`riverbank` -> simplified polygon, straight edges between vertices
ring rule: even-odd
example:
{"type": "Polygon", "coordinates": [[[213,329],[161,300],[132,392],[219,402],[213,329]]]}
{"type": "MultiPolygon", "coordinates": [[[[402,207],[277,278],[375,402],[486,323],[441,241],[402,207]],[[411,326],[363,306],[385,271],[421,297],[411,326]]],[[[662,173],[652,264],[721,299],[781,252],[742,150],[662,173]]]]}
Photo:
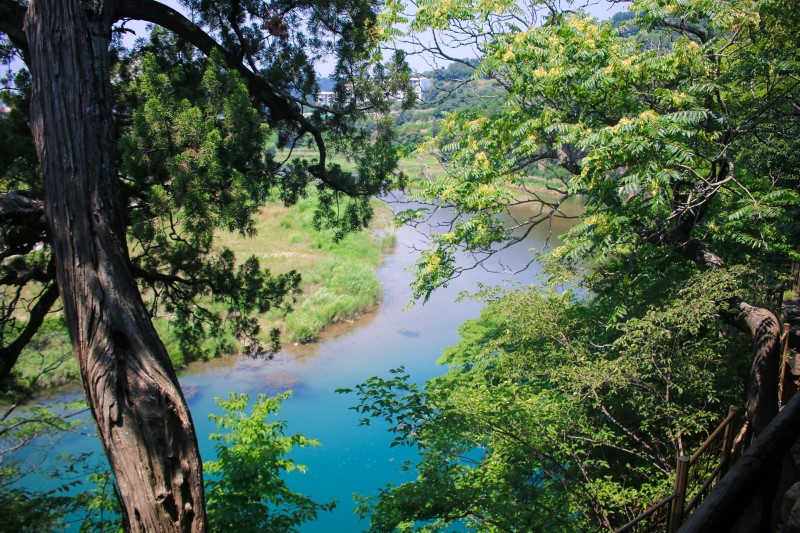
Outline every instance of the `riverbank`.
{"type": "Polygon", "coordinates": [[[275,275],[295,270],[302,275],[302,293],[294,303],[291,314],[277,308],[261,316],[260,323],[264,332],[277,327],[281,332],[283,342],[288,344],[313,342],[326,327],[355,318],[371,310],[380,303],[382,290],[374,270],[383,263],[385,255],[394,249],[395,241],[394,233],[389,230],[392,214],[382,202],[374,200],[375,218],[367,230],[348,235],[337,243],[331,230],[317,231],[312,227],[316,196],[310,195],[289,208],[274,202],[260,211],[255,222],[256,236],[251,238],[231,233],[222,233],[217,238],[217,246],[231,249],[240,258],[254,256],[275,275]]]}
{"type": "MultiPolygon", "coordinates": [[[[382,202],[375,201],[375,219],[368,229],[348,236],[340,242],[334,242],[332,231],[315,231],[312,225],[315,198],[309,197],[300,200],[295,206],[286,207],[277,202],[264,206],[255,219],[257,234],[252,238],[230,233],[222,233],[217,236],[217,246],[231,248],[239,259],[254,255],[275,274],[296,270],[302,275],[301,293],[295,301],[293,312],[288,314],[280,310],[272,310],[260,318],[262,332],[277,328],[282,332],[282,342],[292,350],[301,353],[313,351],[303,347],[327,331],[342,332],[355,326],[359,318],[375,310],[382,299],[382,288],[375,272],[395,246],[395,236],[391,228],[391,212],[382,202]]],[[[40,331],[21,356],[14,370],[16,381],[22,387],[40,391],[79,383],[79,376],[66,330],[59,315],[47,318],[40,331]]],[[[155,318],[154,323],[175,367],[182,368],[190,363],[181,352],[168,315],[155,318]]],[[[208,340],[205,347],[211,356],[220,356],[241,352],[242,348],[229,332],[217,338],[208,340]]]]}

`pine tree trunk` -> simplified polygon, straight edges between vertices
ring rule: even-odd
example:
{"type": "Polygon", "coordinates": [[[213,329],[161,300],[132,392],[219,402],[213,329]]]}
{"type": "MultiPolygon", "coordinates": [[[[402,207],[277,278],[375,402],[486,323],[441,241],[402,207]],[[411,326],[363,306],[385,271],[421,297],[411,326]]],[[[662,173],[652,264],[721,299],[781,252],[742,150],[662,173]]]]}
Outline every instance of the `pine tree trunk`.
{"type": "Polygon", "coordinates": [[[60,293],[87,400],[95,418],[98,433],[116,477],[130,531],[206,531],[201,462],[192,420],[164,347],[152,325],[130,271],[115,164],[115,143],[111,112],[108,49],[114,4],[113,0],[31,0],[25,22],[33,85],[31,124],[44,177],[46,218],[52,237],[60,293]]]}

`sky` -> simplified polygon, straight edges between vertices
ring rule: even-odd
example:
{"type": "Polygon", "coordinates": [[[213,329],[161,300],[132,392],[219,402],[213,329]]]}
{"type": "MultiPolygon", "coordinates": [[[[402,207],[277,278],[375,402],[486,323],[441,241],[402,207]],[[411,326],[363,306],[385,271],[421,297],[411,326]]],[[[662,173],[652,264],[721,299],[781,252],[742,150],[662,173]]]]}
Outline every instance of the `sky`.
{"type": "MultiPolygon", "coordinates": [[[[585,9],[592,15],[601,20],[607,20],[616,13],[626,9],[626,5],[618,2],[613,2],[606,0],[586,0],[588,4],[585,9]]],[[[419,73],[446,66],[446,62],[436,62],[430,57],[412,54],[407,56],[407,60],[413,71],[419,73]]],[[[139,21],[131,21],[125,26],[135,31],[135,35],[128,34],[125,40],[127,46],[132,45],[135,38],[147,36],[146,23],[139,21]]],[[[333,60],[326,62],[319,62],[316,66],[316,70],[319,76],[324,77],[330,75],[334,66],[333,60]]],[[[170,6],[186,15],[187,11],[181,6],[177,0],[160,0],[165,4],[170,6]]],[[[475,56],[472,52],[453,50],[454,57],[466,57],[475,56]]],[[[563,7],[567,7],[567,3],[562,3],[563,7]]],[[[421,38],[431,40],[429,36],[421,38]]]]}
{"type": "MultiPolygon", "coordinates": [[[[592,15],[602,20],[610,18],[615,13],[626,9],[626,4],[604,0],[588,0],[589,4],[586,9],[592,15]]],[[[413,71],[419,73],[446,66],[447,62],[437,62],[429,56],[411,54],[406,58],[413,71]]],[[[131,46],[136,38],[147,36],[146,23],[141,21],[130,21],[125,24],[126,28],[133,30],[133,34],[126,34],[124,41],[127,46],[131,46]]],[[[319,76],[324,77],[329,76],[333,68],[333,61],[320,62],[315,66],[319,76]]],[[[466,50],[452,50],[453,57],[474,57],[474,52],[466,50]]],[[[186,14],[186,10],[179,4],[178,0],[160,0],[164,3],[186,14]]],[[[9,65],[11,70],[16,70],[22,66],[18,60],[9,65]]],[[[426,37],[423,33],[420,39],[430,41],[430,34],[426,37]]],[[[3,107],[1,101],[0,107],[3,107]]]]}

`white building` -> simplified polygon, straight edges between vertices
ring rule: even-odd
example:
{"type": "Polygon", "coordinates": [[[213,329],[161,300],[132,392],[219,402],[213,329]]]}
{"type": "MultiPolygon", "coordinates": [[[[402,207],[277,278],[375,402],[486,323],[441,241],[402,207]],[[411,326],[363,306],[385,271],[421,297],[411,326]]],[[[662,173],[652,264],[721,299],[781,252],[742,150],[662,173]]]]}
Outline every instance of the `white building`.
{"type": "MultiPolygon", "coordinates": [[[[425,77],[414,77],[409,79],[412,89],[420,101],[424,100],[425,93],[430,92],[431,83],[430,79],[425,77]]],[[[334,92],[330,91],[321,91],[316,94],[315,102],[317,105],[325,107],[331,107],[334,102],[334,92]]],[[[394,98],[398,99],[402,99],[402,94],[399,93],[394,95],[394,98]]]]}
{"type": "Polygon", "coordinates": [[[316,104],[322,106],[329,107],[333,104],[334,100],[334,92],[330,91],[319,91],[316,96],[316,104]]]}
{"type": "Polygon", "coordinates": [[[424,94],[430,90],[430,79],[425,77],[414,77],[410,78],[410,82],[415,93],[417,97],[420,101],[424,100],[424,94]]]}

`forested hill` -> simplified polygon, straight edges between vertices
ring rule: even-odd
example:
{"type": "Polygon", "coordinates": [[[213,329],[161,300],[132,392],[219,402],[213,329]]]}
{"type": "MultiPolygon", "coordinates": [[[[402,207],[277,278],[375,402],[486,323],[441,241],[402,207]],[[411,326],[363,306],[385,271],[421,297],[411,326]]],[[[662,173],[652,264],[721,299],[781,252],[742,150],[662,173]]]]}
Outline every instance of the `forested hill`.
{"type": "MultiPolygon", "coordinates": [[[[439,121],[452,112],[471,109],[481,114],[489,114],[497,110],[502,102],[504,91],[491,76],[475,76],[475,69],[481,62],[476,58],[463,58],[436,69],[420,72],[419,76],[427,78],[431,81],[430,88],[411,110],[397,112],[397,140],[406,145],[412,147],[431,139],[439,132],[439,121]]],[[[611,24],[621,36],[642,35],[639,27],[632,24],[635,18],[632,12],[624,11],[612,15],[611,24]]],[[[333,82],[326,77],[319,81],[321,91],[332,90],[333,82]]],[[[647,39],[656,40],[657,36],[648,34],[647,39]]]]}
{"type": "MultiPolygon", "coordinates": [[[[396,135],[399,142],[411,148],[431,138],[439,131],[437,122],[451,112],[471,108],[488,111],[498,107],[502,93],[496,82],[487,78],[473,79],[473,73],[478,63],[477,59],[464,58],[458,62],[450,62],[447,66],[414,74],[415,77],[427,78],[430,82],[430,88],[423,93],[410,111],[397,109],[394,113],[397,127],[396,135]]],[[[333,91],[335,83],[331,78],[324,77],[317,80],[320,92],[333,91]]]]}

